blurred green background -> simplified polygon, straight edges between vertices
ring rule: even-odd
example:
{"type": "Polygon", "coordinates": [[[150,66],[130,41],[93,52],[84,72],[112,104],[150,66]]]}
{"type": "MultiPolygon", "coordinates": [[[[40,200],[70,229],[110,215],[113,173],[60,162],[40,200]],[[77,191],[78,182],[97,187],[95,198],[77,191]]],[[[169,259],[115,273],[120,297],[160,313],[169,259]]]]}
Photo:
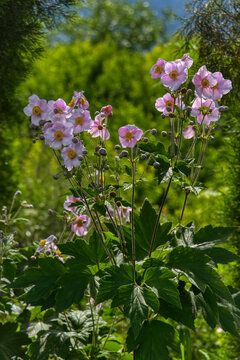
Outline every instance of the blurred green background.
{"type": "MultiPolygon", "coordinates": [[[[209,35],[216,11],[214,1],[210,1],[205,14],[201,1],[188,1],[188,11],[187,20],[181,24],[180,30],[175,34],[169,31],[169,25],[173,18],[173,12],[169,7],[159,14],[145,2],[132,2],[125,0],[100,0],[96,1],[62,1],[62,7],[51,12],[40,0],[38,9],[33,8],[31,13],[31,1],[26,1],[24,9],[20,1],[4,1],[0,29],[3,34],[0,79],[1,88],[0,113],[1,117],[0,138],[0,167],[1,205],[9,205],[11,197],[18,188],[23,192],[22,198],[33,204],[33,208],[26,211],[31,223],[20,226],[18,238],[20,246],[28,244],[50,235],[49,230],[57,235],[62,229],[61,221],[57,217],[48,215],[49,207],[62,214],[68,184],[62,174],[57,181],[52,178],[59,170],[51,150],[39,140],[32,144],[33,132],[29,127],[30,122],[23,112],[23,108],[27,105],[29,96],[35,94],[48,100],[62,98],[68,103],[71,99],[73,92],[84,90],[89,103],[92,117],[97,110],[108,104],[112,104],[114,116],[110,119],[109,126],[111,137],[107,146],[110,150],[118,141],[118,128],[129,123],[135,124],[144,130],[154,128],[158,129],[157,139],[168,146],[169,138],[161,138],[161,130],[171,131],[168,119],[162,119],[159,112],[155,109],[155,100],[167,91],[157,80],[151,79],[149,71],[159,57],[168,60],[180,59],[186,50],[194,60],[194,66],[190,70],[191,75],[204,63],[213,71],[222,71],[225,77],[233,80],[233,90],[231,94],[224,97],[222,104],[229,106],[229,112],[223,114],[216,129],[214,141],[210,143],[204,168],[200,180],[208,187],[197,197],[191,194],[185,214],[184,223],[194,220],[197,228],[208,224],[217,225],[239,225],[239,147],[238,94],[240,85],[238,79],[239,68],[236,63],[233,33],[232,39],[226,38],[222,31],[209,35]],[[13,11],[10,23],[4,17],[10,9],[13,11]],[[194,18],[196,8],[199,12],[198,19],[194,18]],[[225,40],[229,48],[221,47],[225,40]],[[209,24],[207,31],[205,21],[209,24]],[[11,27],[14,22],[15,28],[11,27]]],[[[198,333],[193,335],[193,343],[195,347],[205,349],[208,355],[196,353],[194,359],[238,359],[235,355],[239,346],[221,332],[213,332],[199,321],[198,333]]],[[[176,223],[180,213],[183,201],[183,194],[174,185],[164,209],[164,218],[176,223]]],[[[156,207],[165,189],[150,181],[138,187],[136,203],[140,206],[146,195],[156,207]]],[[[239,283],[239,266],[234,264],[229,266],[227,270],[220,269],[228,284],[239,283]]],[[[239,237],[235,236],[227,246],[238,252],[240,248],[238,244],[239,237]]],[[[190,76],[188,85],[192,89],[190,76]]],[[[146,175],[150,180],[152,174],[146,175]]]]}

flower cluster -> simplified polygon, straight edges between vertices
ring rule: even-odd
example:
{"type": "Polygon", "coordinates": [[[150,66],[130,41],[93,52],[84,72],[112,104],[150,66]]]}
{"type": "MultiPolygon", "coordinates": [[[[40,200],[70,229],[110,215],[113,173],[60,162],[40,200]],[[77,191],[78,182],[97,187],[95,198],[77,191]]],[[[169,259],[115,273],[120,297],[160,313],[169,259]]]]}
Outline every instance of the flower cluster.
{"type": "Polygon", "coordinates": [[[55,244],[57,239],[56,238],[54,235],[50,235],[48,238],[40,241],[38,247],[35,252],[35,253],[38,257],[40,254],[44,254],[48,256],[51,256],[49,255],[56,257],[62,262],[64,262],[64,260],[61,256],[61,252],[55,244]]]}
{"type": "MultiPolygon", "coordinates": [[[[179,91],[180,86],[188,79],[188,70],[193,63],[193,61],[188,54],[184,54],[183,58],[168,62],[159,58],[150,71],[151,77],[155,79],[159,78],[162,84],[172,92],[166,94],[156,100],[155,106],[158,111],[162,112],[164,116],[172,115],[174,118],[174,113],[185,110],[190,111],[190,115],[196,119],[197,124],[209,126],[220,118],[221,109],[218,104],[223,95],[227,94],[232,88],[232,84],[230,80],[226,80],[220,72],[215,72],[213,73],[207,70],[206,66],[201,67],[194,76],[192,81],[195,87],[195,99],[191,102],[190,107],[186,108],[183,102],[183,96],[186,95],[187,90],[181,89],[179,91]]],[[[184,138],[189,139],[195,136],[195,128],[190,125],[183,130],[183,134],[184,138]]]]}

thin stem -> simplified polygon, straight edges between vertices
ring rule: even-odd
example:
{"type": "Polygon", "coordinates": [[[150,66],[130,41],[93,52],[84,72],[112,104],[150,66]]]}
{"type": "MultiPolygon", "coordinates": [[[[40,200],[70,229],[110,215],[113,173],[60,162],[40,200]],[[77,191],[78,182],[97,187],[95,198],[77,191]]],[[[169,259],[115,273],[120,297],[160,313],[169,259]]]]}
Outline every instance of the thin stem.
{"type": "Polygon", "coordinates": [[[172,118],[170,119],[171,123],[171,160],[172,160],[175,154],[175,144],[174,140],[175,136],[174,121],[174,118],[172,118]]]}
{"type": "Polygon", "coordinates": [[[193,183],[197,182],[198,178],[200,174],[200,172],[202,168],[205,158],[208,145],[208,138],[206,141],[205,147],[202,158],[200,165],[200,167],[196,176],[194,180],[193,179],[193,183]]]}
{"type": "Polygon", "coordinates": [[[131,214],[131,218],[132,222],[131,227],[132,245],[132,260],[133,266],[134,280],[135,278],[135,263],[136,259],[135,248],[135,235],[134,230],[135,232],[134,223],[134,205],[135,187],[135,162],[133,159],[133,149],[131,149],[131,154],[132,172],[132,198],[131,205],[132,209],[131,214]]]}
{"type": "Polygon", "coordinates": [[[150,259],[153,249],[156,238],[158,228],[162,212],[163,208],[164,205],[167,198],[167,197],[172,180],[172,175],[169,180],[168,185],[164,194],[164,196],[161,205],[158,215],[155,225],[151,242],[149,254],[149,257],[150,259]]]}
{"type": "Polygon", "coordinates": [[[180,218],[180,222],[181,222],[183,217],[187,201],[189,193],[190,192],[186,192],[185,195],[184,202],[180,218]]]}

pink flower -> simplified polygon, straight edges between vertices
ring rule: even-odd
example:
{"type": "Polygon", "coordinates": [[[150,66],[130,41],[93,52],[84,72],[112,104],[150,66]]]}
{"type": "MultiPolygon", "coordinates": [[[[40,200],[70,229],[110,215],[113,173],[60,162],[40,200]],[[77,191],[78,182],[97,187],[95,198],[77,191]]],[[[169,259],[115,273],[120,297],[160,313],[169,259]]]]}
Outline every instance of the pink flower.
{"type": "Polygon", "coordinates": [[[90,218],[86,215],[79,215],[81,216],[76,216],[74,222],[72,226],[72,230],[75,234],[79,236],[83,236],[87,234],[87,227],[89,226],[90,222],[90,218]]]}
{"type": "MultiPolygon", "coordinates": [[[[158,98],[156,101],[155,106],[158,111],[163,112],[163,114],[167,115],[170,113],[167,111],[167,107],[170,107],[172,112],[174,109],[174,99],[169,92],[162,97],[163,98],[158,98]]],[[[179,106],[179,103],[182,107],[182,110],[183,108],[184,110],[185,106],[180,97],[175,99],[175,106],[179,106]]]]}
{"type": "Polygon", "coordinates": [[[80,166],[81,162],[81,160],[79,160],[79,156],[82,156],[83,152],[85,149],[85,148],[80,140],[78,143],[74,144],[73,143],[69,146],[62,149],[61,154],[61,155],[64,160],[64,164],[68,171],[72,170],[73,167],[77,167],[80,166]]]}
{"type": "Polygon", "coordinates": [[[124,220],[128,223],[130,222],[130,218],[131,208],[129,207],[119,207],[118,210],[120,217],[124,218],[122,219],[124,220]]]}
{"type": "Polygon", "coordinates": [[[212,88],[211,86],[212,94],[211,98],[216,101],[217,100],[221,98],[222,98],[223,95],[228,93],[232,88],[232,82],[229,80],[225,80],[221,72],[215,72],[211,75],[213,75],[217,81],[216,86],[215,84],[212,88]]]}
{"type": "Polygon", "coordinates": [[[202,123],[206,125],[209,125],[211,121],[215,121],[219,120],[220,116],[220,113],[213,100],[209,99],[205,100],[206,99],[196,98],[192,105],[192,106],[191,116],[197,117],[197,122],[201,124],[202,123]]]}
{"type": "Polygon", "coordinates": [[[31,116],[31,121],[33,125],[39,126],[39,122],[42,120],[47,120],[48,112],[48,108],[47,101],[44,99],[39,99],[39,97],[35,94],[29,97],[29,104],[24,108],[24,112],[27,116],[31,116]]]}
{"type": "Polygon", "coordinates": [[[157,64],[154,64],[150,71],[151,76],[153,79],[160,78],[165,74],[164,69],[166,62],[166,61],[160,58],[159,58],[156,63],[157,64]]]}
{"type": "Polygon", "coordinates": [[[107,106],[101,108],[101,113],[104,114],[105,117],[111,117],[112,115],[112,107],[111,105],[107,105],[107,106]]]}
{"type": "Polygon", "coordinates": [[[193,60],[188,54],[184,54],[181,60],[181,61],[185,62],[186,65],[188,69],[192,66],[193,62],[193,60]]]}
{"type": "Polygon", "coordinates": [[[211,98],[212,96],[212,88],[217,85],[217,80],[213,75],[212,73],[208,71],[205,65],[203,65],[194,76],[192,81],[195,86],[197,95],[200,97],[211,98]]]}
{"type": "Polygon", "coordinates": [[[110,138],[110,134],[105,125],[103,123],[102,125],[103,117],[102,118],[101,114],[99,114],[92,123],[91,128],[89,131],[89,132],[93,138],[97,137],[101,137],[104,141],[109,139],[110,138]]]}
{"type": "Polygon", "coordinates": [[[192,139],[190,138],[194,137],[195,133],[195,131],[192,126],[188,126],[187,128],[183,129],[182,133],[184,138],[187,139],[192,139]]]}
{"type": "Polygon", "coordinates": [[[72,124],[63,123],[59,121],[57,121],[53,123],[48,123],[44,125],[43,131],[45,139],[45,143],[54,149],[60,149],[63,145],[67,145],[71,144],[73,136],[73,128],[72,124]]]}
{"type": "Polygon", "coordinates": [[[71,102],[67,105],[71,107],[75,106],[79,106],[79,108],[83,109],[87,109],[89,106],[89,104],[85,96],[83,95],[84,91],[78,92],[77,93],[75,90],[74,95],[71,101],[71,102]]]}
{"type": "Polygon", "coordinates": [[[143,134],[143,131],[135,126],[136,125],[128,125],[120,128],[118,132],[119,132],[119,139],[122,146],[124,148],[128,147],[133,148],[136,144],[141,138],[143,134]]]}
{"type": "Polygon", "coordinates": [[[70,211],[75,214],[75,210],[76,211],[78,206],[74,207],[70,207],[70,205],[75,203],[78,202],[82,202],[81,198],[77,198],[72,195],[68,195],[66,198],[66,201],[64,203],[64,208],[69,211],[70,211]]]}
{"type": "Polygon", "coordinates": [[[54,121],[65,121],[65,112],[68,111],[69,107],[68,107],[63,99],[59,98],[58,100],[54,101],[52,100],[48,102],[49,114],[48,112],[49,120],[54,121]]]}
{"type": "Polygon", "coordinates": [[[85,131],[89,130],[91,126],[92,122],[91,118],[90,113],[88,110],[76,109],[71,116],[68,121],[69,123],[70,121],[73,125],[74,126],[73,131],[76,134],[85,131]]]}
{"type": "Polygon", "coordinates": [[[174,62],[167,62],[164,69],[165,73],[162,77],[161,80],[164,86],[169,88],[172,91],[177,90],[180,86],[183,83],[187,80],[188,76],[188,69],[186,63],[180,60],[178,60],[174,62]]]}

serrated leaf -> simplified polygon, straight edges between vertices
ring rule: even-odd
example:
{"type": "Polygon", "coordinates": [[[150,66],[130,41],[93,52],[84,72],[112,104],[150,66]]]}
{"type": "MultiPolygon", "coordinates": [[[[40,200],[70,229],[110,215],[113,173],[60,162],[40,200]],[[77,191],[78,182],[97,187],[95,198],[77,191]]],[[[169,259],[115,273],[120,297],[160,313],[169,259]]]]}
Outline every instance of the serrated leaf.
{"type": "Polygon", "coordinates": [[[171,279],[177,276],[171,271],[165,268],[161,268],[161,269],[154,267],[150,268],[148,268],[145,274],[144,281],[150,286],[156,289],[158,293],[158,296],[167,302],[181,309],[182,308],[177,287],[178,286],[176,282],[169,279],[171,279]]]}
{"type": "Polygon", "coordinates": [[[211,291],[209,287],[207,287],[205,292],[204,293],[200,293],[195,296],[197,306],[202,310],[203,316],[206,321],[210,327],[214,329],[218,322],[219,318],[217,302],[217,300],[213,292],[211,291]]]}
{"type": "Polygon", "coordinates": [[[64,273],[65,269],[63,264],[56,258],[52,258],[40,258],[38,261],[39,268],[34,267],[27,269],[24,274],[17,279],[13,284],[13,288],[25,288],[31,286],[33,287],[27,292],[26,297],[26,301],[34,305],[38,304],[39,300],[46,299],[58,288],[57,282],[58,278],[64,273]]]}
{"type": "Polygon", "coordinates": [[[133,282],[133,270],[131,266],[127,264],[122,264],[118,267],[119,266],[111,266],[110,268],[106,269],[106,275],[101,278],[100,281],[99,289],[97,294],[95,304],[98,304],[106,300],[111,299],[116,295],[117,291],[120,286],[125,285],[132,284],[133,282]]]}
{"type": "Polygon", "coordinates": [[[217,244],[225,242],[231,235],[235,229],[234,227],[217,227],[213,228],[212,225],[209,225],[205,227],[200,229],[195,235],[194,233],[194,244],[202,244],[204,243],[217,244]]]}
{"type": "Polygon", "coordinates": [[[203,251],[208,255],[208,256],[212,258],[215,263],[227,264],[227,263],[240,260],[239,256],[238,256],[231,252],[223,248],[217,247],[212,247],[214,248],[209,248],[203,251]]]}
{"type": "Polygon", "coordinates": [[[236,328],[236,327],[233,316],[227,307],[223,306],[224,305],[219,305],[218,307],[219,315],[219,319],[220,325],[223,330],[227,331],[236,336],[239,337],[239,334],[236,328]]]}
{"type": "Polygon", "coordinates": [[[4,259],[2,266],[3,266],[3,271],[2,276],[3,278],[7,278],[9,281],[13,281],[16,272],[17,266],[11,259],[4,259]]]}
{"type": "Polygon", "coordinates": [[[180,270],[186,275],[191,283],[199,288],[203,293],[206,289],[207,284],[214,293],[230,302],[233,302],[231,295],[227,287],[223,283],[220,278],[218,274],[211,266],[207,265],[207,262],[209,262],[209,258],[199,250],[194,248],[186,247],[179,246],[172,250],[168,255],[167,266],[173,268],[180,270]]]}
{"type": "Polygon", "coordinates": [[[24,355],[24,350],[23,352],[22,346],[30,343],[30,340],[26,334],[22,332],[17,331],[18,325],[19,324],[13,323],[6,323],[4,324],[0,324],[0,359],[3,360],[9,360],[16,356],[19,356],[24,355]]]}
{"type": "Polygon", "coordinates": [[[151,143],[153,142],[150,142],[146,143],[140,143],[139,146],[140,149],[146,152],[151,153],[166,155],[167,155],[167,153],[163,144],[159,142],[157,144],[151,143]]]}
{"type": "Polygon", "coordinates": [[[174,341],[174,330],[172,326],[161,321],[158,320],[154,320],[150,322],[145,322],[140,334],[136,340],[134,340],[132,329],[130,328],[128,333],[127,340],[127,348],[128,352],[132,351],[137,348],[135,356],[136,360],[169,360],[169,355],[167,347],[169,345],[174,341]]]}

